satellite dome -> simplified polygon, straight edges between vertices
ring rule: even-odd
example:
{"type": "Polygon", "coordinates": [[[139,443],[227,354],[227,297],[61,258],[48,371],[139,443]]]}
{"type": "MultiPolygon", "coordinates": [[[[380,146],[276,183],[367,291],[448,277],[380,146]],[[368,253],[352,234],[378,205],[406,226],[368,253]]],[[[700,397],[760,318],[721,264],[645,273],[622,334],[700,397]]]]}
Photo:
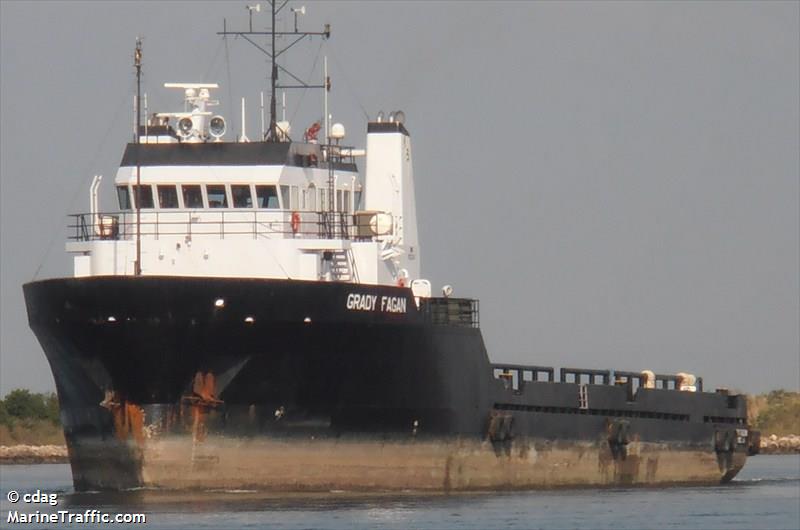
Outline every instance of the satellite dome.
{"type": "Polygon", "coordinates": [[[331,131],[330,136],[334,139],[339,140],[345,137],[345,127],[340,123],[334,123],[331,127],[331,131]]]}

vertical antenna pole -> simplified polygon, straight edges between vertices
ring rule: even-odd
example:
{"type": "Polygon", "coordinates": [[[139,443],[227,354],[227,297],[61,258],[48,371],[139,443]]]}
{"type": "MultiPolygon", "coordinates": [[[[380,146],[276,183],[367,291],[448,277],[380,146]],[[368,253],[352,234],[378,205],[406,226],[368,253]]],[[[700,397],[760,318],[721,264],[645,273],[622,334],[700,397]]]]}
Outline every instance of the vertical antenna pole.
{"type": "Polygon", "coordinates": [[[278,75],[278,69],[276,61],[276,34],[276,0],[270,0],[271,8],[271,60],[272,64],[271,77],[271,89],[270,112],[270,124],[269,135],[272,141],[277,141],[276,112],[276,91],[278,75]]]}
{"type": "Polygon", "coordinates": [[[141,221],[141,184],[140,151],[140,137],[141,115],[139,102],[141,94],[141,76],[142,52],[141,39],[137,37],[134,58],[134,65],[136,69],[137,95],[136,93],[136,133],[135,137],[136,145],[136,192],[135,196],[136,202],[136,257],[134,269],[134,274],[139,277],[142,271],[141,264],[141,239],[140,235],[141,221]]]}
{"type": "Polygon", "coordinates": [[[240,140],[240,142],[249,142],[249,139],[246,134],[246,123],[245,118],[246,114],[245,109],[245,99],[246,98],[242,97],[241,106],[241,116],[242,130],[240,140]]]}
{"type": "Polygon", "coordinates": [[[260,102],[261,124],[261,136],[262,142],[265,138],[266,134],[265,126],[264,103],[264,95],[262,90],[260,93],[260,102]]]}
{"type": "Polygon", "coordinates": [[[323,88],[324,96],[324,119],[325,139],[325,143],[328,144],[330,143],[329,138],[329,124],[328,101],[328,94],[327,83],[328,75],[327,56],[324,56],[324,73],[323,84],[326,86],[323,88]]]}
{"type": "Polygon", "coordinates": [[[324,121],[325,137],[328,171],[328,238],[334,238],[334,225],[335,221],[334,216],[335,184],[333,152],[330,137],[330,120],[328,102],[328,67],[327,56],[324,56],[323,64],[324,74],[323,82],[324,102],[324,121]]]}
{"type": "Polygon", "coordinates": [[[132,126],[134,130],[133,133],[133,140],[135,143],[137,134],[136,130],[136,126],[137,102],[137,98],[135,93],[132,98],[133,105],[132,109],[134,114],[132,122],[132,126]]]}

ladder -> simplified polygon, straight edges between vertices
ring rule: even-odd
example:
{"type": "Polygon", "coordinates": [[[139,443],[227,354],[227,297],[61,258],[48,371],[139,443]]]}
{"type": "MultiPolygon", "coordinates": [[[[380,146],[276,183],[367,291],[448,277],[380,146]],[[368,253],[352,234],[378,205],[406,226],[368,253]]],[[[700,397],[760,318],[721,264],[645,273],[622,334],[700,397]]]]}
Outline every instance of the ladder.
{"type": "Polygon", "coordinates": [[[586,384],[581,384],[579,387],[579,407],[582,411],[588,409],[588,388],[586,384]]]}
{"type": "Polygon", "coordinates": [[[349,250],[338,250],[332,252],[331,267],[331,273],[334,280],[349,282],[353,281],[353,268],[351,264],[350,254],[349,250]]]}

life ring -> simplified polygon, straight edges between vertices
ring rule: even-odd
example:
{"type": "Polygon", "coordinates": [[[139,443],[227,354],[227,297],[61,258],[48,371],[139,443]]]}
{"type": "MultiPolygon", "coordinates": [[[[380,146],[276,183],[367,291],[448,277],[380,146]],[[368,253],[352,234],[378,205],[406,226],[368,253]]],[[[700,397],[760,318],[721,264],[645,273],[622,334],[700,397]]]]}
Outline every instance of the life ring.
{"type": "Polygon", "coordinates": [[[398,287],[405,287],[405,279],[404,277],[400,277],[397,279],[397,283],[398,287]]]}
{"type": "Polygon", "coordinates": [[[295,234],[299,231],[301,219],[300,220],[300,215],[297,211],[293,211],[291,217],[291,227],[293,234],[295,234]]]}
{"type": "Polygon", "coordinates": [[[310,167],[316,167],[318,163],[317,161],[317,157],[314,153],[310,154],[308,158],[310,167]]]}

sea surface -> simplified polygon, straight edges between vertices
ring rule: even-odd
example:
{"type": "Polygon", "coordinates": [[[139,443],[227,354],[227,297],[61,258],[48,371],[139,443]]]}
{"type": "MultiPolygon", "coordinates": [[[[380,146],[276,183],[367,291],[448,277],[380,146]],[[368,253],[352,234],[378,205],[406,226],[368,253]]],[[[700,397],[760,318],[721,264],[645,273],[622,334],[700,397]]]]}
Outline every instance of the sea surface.
{"type": "MultiPolygon", "coordinates": [[[[355,495],[340,491],[317,495],[270,495],[249,491],[213,491],[198,493],[167,493],[149,490],[141,490],[118,493],[73,493],[69,465],[0,466],[0,517],[0,527],[57,528],[66,525],[8,524],[9,511],[55,513],[62,509],[78,515],[94,509],[109,514],[146,513],[147,524],[137,526],[148,529],[175,528],[209,529],[214,528],[343,529],[487,529],[491,528],[546,529],[589,528],[622,530],[647,528],[738,529],[800,529],[800,455],[764,456],[751,457],[739,476],[730,484],[706,487],[632,488],[456,494],[355,495]],[[22,495],[38,491],[58,494],[58,505],[10,503],[7,497],[11,489],[22,495]]],[[[72,524],[69,528],[120,528],[126,525],[72,524]]]]}

